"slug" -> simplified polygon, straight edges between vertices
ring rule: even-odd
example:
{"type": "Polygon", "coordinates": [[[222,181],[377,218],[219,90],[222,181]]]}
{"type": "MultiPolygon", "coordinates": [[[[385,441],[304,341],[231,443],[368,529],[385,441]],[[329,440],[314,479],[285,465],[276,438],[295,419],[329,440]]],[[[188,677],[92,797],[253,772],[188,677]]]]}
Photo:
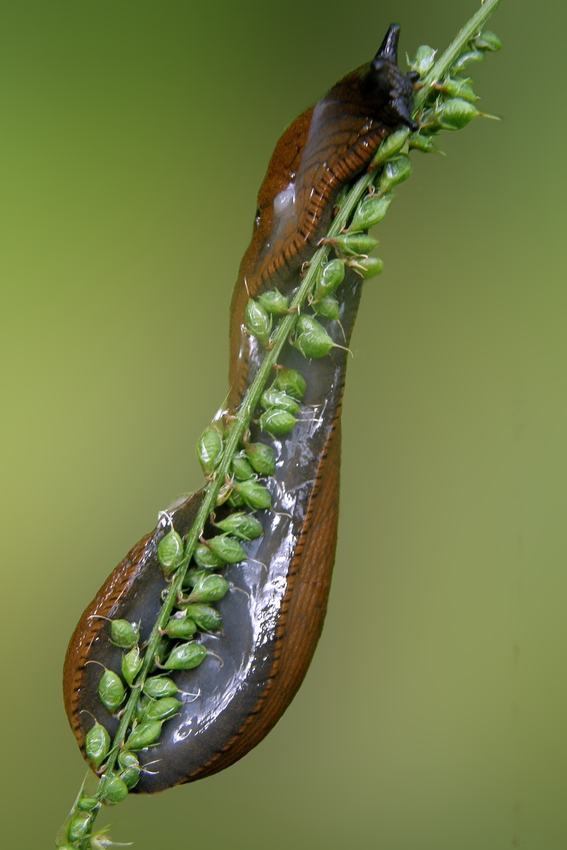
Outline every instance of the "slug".
{"type": "MultiPolygon", "coordinates": [[[[347,352],[336,347],[325,357],[306,361],[292,345],[285,344],[279,363],[302,372],[307,384],[302,413],[292,431],[283,438],[273,438],[253,425],[251,438],[272,444],[276,455],[276,475],[268,481],[276,511],[259,511],[264,534],[246,544],[247,560],[227,566],[222,574],[234,587],[217,605],[224,625],[220,634],[202,633],[201,642],[212,652],[197,669],[176,672],[175,681],[186,695],[177,715],[164,723],[159,743],[144,750],[142,761],[148,766],[133,791],[154,792],[216,773],[242,757],[268,733],[288,706],[304,677],[322,629],[334,559],[337,530],[340,455],[340,418],[347,352]]],[[[261,363],[262,350],[256,339],[244,332],[244,310],[249,297],[275,287],[289,295],[298,284],[302,268],[329,227],[338,192],[368,166],[380,142],[401,125],[417,129],[411,117],[413,74],[404,75],[397,66],[398,25],[392,25],[374,59],[344,77],[316,104],[292,122],[277,143],[260,190],[252,240],[244,256],[231,303],[228,411],[236,408],[261,363]]],[[[69,721],[82,750],[93,715],[113,736],[119,721],[102,706],[97,691],[101,665],[120,671],[121,650],[110,642],[108,617],[140,622],[140,641],[147,639],[167,584],[157,560],[157,545],[172,524],[182,537],[189,530],[203,497],[201,490],[172,507],[151,533],[140,540],[111,574],[81,618],[70,641],[64,668],[64,701],[69,721]]],[[[340,322],[348,345],[361,294],[361,278],[348,268],[341,292],[340,322]]]]}

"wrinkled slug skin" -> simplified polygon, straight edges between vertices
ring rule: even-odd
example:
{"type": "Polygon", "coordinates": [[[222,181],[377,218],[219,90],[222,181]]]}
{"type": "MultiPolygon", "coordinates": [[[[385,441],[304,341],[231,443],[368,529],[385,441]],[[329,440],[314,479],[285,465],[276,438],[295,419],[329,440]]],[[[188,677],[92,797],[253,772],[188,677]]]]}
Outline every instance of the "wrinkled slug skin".
{"type": "MultiPolygon", "coordinates": [[[[215,773],[242,757],[269,732],[292,700],[308,667],[323,626],[336,543],[340,457],[340,414],[346,366],[346,351],[334,348],[326,357],[308,361],[286,344],[279,362],[299,370],[308,383],[297,425],[280,441],[253,427],[251,439],[273,444],[277,456],[276,478],[267,480],[276,512],[257,512],[265,530],[263,536],[245,545],[250,560],[226,567],[222,574],[235,586],[217,605],[223,619],[222,635],[202,635],[202,642],[221,659],[209,655],[197,669],[172,674],[183,692],[180,714],[164,723],[160,743],[141,752],[141,764],[152,762],[151,773],[142,773],[136,791],[153,792],[215,773]]],[[[276,286],[287,295],[297,286],[302,266],[328,228],[338,191],[367,166],[380,142],[400,124],[411,124],[411,83],[396,67],[397,26],[390,29],[376,59],[343,78],[321,101],[294,120],[278,142],[259,192],[253,239],[242,261],[232,300],[230,328],[229,408],[235,409],[255,374],[263,353],[256,340],[242,332],[243,312],[249,296],[276,286]]],[[[152,533],[141,540],[112,573],[82,617],[71,639],[64,667],[65,709],[81,748],[94,715],[113,735],[119,722],[103,708],[96,691],[102,667],[85,663],[94,660],[119,671],[122,651],[110,644],[108,617],[141,622],[141,640],[148,638],[166,584],[156,559],[156,545],[169,526],[162,518],[152,533]]],[[[348,342],[355,321],[361,290],[361,279],[349,269],[340,290],[341,322],[348,342]]],[[[182,535],[189,530],[202,498],[201,490],[169,510],[175,529],[182,535]]],[[[337,343],[345,343],[336,321],[323,322],[337,343]]]]}

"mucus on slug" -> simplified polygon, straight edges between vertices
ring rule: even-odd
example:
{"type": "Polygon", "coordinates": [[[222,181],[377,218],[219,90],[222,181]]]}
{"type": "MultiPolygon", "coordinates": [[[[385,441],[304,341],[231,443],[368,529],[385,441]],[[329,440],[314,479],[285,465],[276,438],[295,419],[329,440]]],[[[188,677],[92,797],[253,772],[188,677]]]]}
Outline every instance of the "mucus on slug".
{"type": "MultiPolygon", "coordinates": [[[[275,505],[283,492],[287,517],[264,509],[258,512],[263,534],[243,543],[248,559],[225,566],[223,577],[246,593],[227,593],[216,606],[223,619],[223,633],[215,637],[203,630],[200,642],[222,658],[223,667],[209,655],[198,668],[177,671],[174,678],[180,690],[194,695],[180,706],[179,716],[164,723],[159,745],[149,745],[143,761],[158,761],[151,773],[141,773],[135,791],[152,792],[213,774],[242,757],[265,736],[286,709],[304,677],[322,629],[335,553],[340,462],[340,418],[347,352],[337,349],[321,359],[306,360],[293,346],[285,344],[279,363],[302,374],[308,384],[301,403],[318,412],[315,426],[312,417],[299,418],[288,435],[268,439],[256,424],[250,428],[250,441],[277,446],[277,481],[268,476],[266,484],[275,505]]],[[[228,410],[235,410],[256,372],[262,356],[261,346],[241,333],[247,299],[275,286],[286,296],[297,284],[301,268],[328,227],[337,194],[367,166],[381,141],[400,125],[415,127],[411,117],[412,79],[397,69],[398,26],[391,26],[375,59],[341,79],[317,105],[298,116],[278,141],[260,190],[253,237],[242,261],[231,304],[228,410]]],[[[82,749],[92,715],[114,735],[119,721],[99,703],[97,661],[111,670],[120,670],[122,651],[108,640],[108,617],[140,623],[141,642],[146,641],[158,613],[166,581],[157,561],[157,545],[171,526],[183,537],[191,527],[204,495],[200,490],[163,514],[153,532],[140,540],[112,573],[82,617],[69,644],[64,671],[64,695],[69,721],[82,749]]],[[[361,294],[361,278],[348,267],[341,288],[340,320],[348,346],[361,294]]]]}

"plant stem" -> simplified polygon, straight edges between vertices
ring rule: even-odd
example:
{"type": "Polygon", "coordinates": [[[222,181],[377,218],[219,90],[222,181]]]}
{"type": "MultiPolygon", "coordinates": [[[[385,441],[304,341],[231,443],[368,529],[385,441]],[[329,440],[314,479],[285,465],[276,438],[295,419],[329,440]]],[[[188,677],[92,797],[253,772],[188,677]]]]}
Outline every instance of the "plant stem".
{"type": "Polygon", "coordinates": [[[426,100],[433,84],[445,74],[457,59],[470,39],[481,29],[498,5],[501,0],[484,0],[483,4],[475,14],[459,32],[453,41],[422,80],[422,86],[416,94],[414,100],[414,116],[426,100]]]}

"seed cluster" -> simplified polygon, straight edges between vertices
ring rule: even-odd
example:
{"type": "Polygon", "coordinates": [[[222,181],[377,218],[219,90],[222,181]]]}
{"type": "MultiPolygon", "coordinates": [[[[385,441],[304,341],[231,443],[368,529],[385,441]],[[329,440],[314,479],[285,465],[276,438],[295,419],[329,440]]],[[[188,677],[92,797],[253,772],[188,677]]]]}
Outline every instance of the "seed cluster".
{"type": "MultiPolygon", "coordinates": [[[[192,550],[172,526],[157,546],[157,560],[168,581],[179,571],[183,577],[169,617],[161,629],[156,656],[145,661],[146,645],[140,643],[140,626],[121,619],[111,620],[109,640],[123,650],[119,672],[103,668],[97,689],[102,706],[118,717],[124,704],[135,700],[125,734],[112,743],[107,729],[96,719],[85,737],[85,751],[94,771],[101,776],[95,796],[81,793],[68,821],[60,850],[99,850],[112,844],[105,831],[92,833],[93,822],[102,804],[118,804],[135,787],[144,768],[137,753],[159,741],[163,724],[177,713],[182,704],[178,685],[161,671],[189,670],[198,667],[208,655],[199,635],[222,629],[222,618],[215,605],[231,588],[219,570],[248,558],[244,544],[263,535],[263,525],[254,512],[272,509],[272,498],[265,481],[275,474],[275,454],[270,444],[252,442],[247,428],[229,459],[225,456],[235,417],[224,414],[206,427],[196,446],[197,456],[208,482],[218,481],[220,467],[228,471],[217,491],[215,510],[210,516],[210,526],[218,531],[207,538],[202,536],[192,550]]],[[[249,300],[245,309],[246,328],[268,352],[272,349],[274,335],[282,318],[294,316],[288,341],[306,358],[325,357],[333,347],[342,347],[333,338],[333,321],[340,329],[341,289],[347,266],[366,280],[382,272],[382,260],[369,256],[378,243],[367,231],[383,219],[393,198],[392,190],[411,175],[409,150],[434,151],[433,138],[443,129],[461,129],[479,114],[470,79],[461,73],[472,62],[482,61],[486,52],[500,49],[500,41],[493,33],[482,32],[470,41],[448,72],[430,87],[417,116],[419,131],[412,133],[404,127],[384,139],[374,158],[374,177],[348,224],[339,235],[322,240],[325,260],[318,268],[311,291],[303,304],[290,307],[290,297],[274,289],[249,300]]],[[[271,437],[281,438],[290,433],[297,421],[307,383],[298,371],[276,364],[274,382],[263,390],[255,414],[260,431],[271,437]]],[[[435,50],[422,45],[409,66],[422,77],[434,66],[435,50]]],[[[346,187],[337,200],[339,208],[350,187],[346,187]]]]}

